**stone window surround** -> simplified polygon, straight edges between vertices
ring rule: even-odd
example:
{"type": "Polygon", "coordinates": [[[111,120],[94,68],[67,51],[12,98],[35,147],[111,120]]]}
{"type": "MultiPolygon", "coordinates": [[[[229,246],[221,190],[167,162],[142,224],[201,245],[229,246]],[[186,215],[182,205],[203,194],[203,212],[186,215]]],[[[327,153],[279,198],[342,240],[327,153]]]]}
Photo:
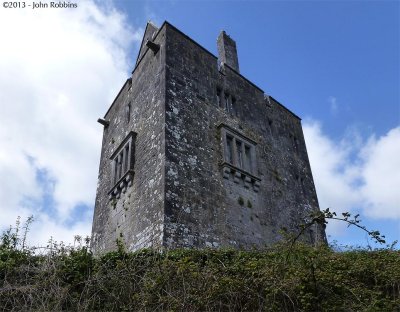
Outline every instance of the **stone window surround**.
{"type": "Polygon", "coordinates": [[[113,153],[110,158],[111,164],[111,177],[112,187],[108,193],[110,200],[114,198],[120,198],[121,192],[126,193],[127,187],[131,187],[134,174],[134,165],[135,161],[134,157],[135,151],[136,132],[131,131],[121,143],[118,147],[113,153]],[[120,167],[118,169],[118,162],[120,162],[120,167]],[[118,170],[122,170],[119,173],[118,170]]]}
{"type": "Polygon", "coordinates": [[[223,146],[223,156],[222,171],[224,179],[229,179],[232,174],[233,176],[233,181],[238,184],[242,180],[245,187],[248,188],[252,187],[255,192],[259,192],[260,183],[261,179],[254,174],[257,172],[256,149],[257,142],[244,136],[244,135],[227,125],[223,123],[219,125],[223,146]],[[239,164],[237,148],[240,145],[242,149],[242,164],[239,164]],[[230,152],[228,145],[228,137],[232,138],[230,152]],[[248,165],[244,168],[246,161],[245,157],[248,157],[249,154],[251,159],[247,159],[248,165]],[[246,146],[248,149],[248,153],[246,153],[246,146]]]}

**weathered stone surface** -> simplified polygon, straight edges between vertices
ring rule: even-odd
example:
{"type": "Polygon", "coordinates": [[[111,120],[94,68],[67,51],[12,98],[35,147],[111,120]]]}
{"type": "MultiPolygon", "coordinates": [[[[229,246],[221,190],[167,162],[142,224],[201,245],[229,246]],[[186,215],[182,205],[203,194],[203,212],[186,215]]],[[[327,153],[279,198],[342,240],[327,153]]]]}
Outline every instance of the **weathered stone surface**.
{"type": "MultiPolygon", "coordinates": [[[[301,120],[275,100],[227,65],[218,66],[217,58],[171,25],[165,22],[151,40],[161,47],[156,54],[143,45],[132,78],[126,82],[104,118],[110,122],[104,133],[92,234],[92,247],[96,253],[116,249],[115,241],[120,238],[130,250],[151,246],[171,248],[182,247],[210,247],[231,246],[243,248],[262,247],[278,240],[280,227],[294,229],[309,212],[319,209],[301,126],[301,120]],[[110,157],[124,139],[133,130],[136,134],[134,174],[129,186],[118,197],[108,194],[113,186],[111,181],[112,171],[110,157]],[[221,132],[225,127],[254,144],[251,173],[226,163],[224,155],[224,143],[221,132]],[[217,92],[230,99],[228,110],[217,102],[217,92]],[[131,104],[129,122],[125,115],[127,103],[131,104]]],[[[322,241],[326,238],[323,230],[315,228],[305,237],[311,242],[322,241]]]]}
{"type": "Polygon", "coordinates": [[[239,65],[237,52],[236,43],[231,37],[227,35],[225,31],[222,31],[218,37],[217,42],[218,51],[219,57],[219,62],[225,63],[227,64],[233,69],[239,73],[239,65]]]}

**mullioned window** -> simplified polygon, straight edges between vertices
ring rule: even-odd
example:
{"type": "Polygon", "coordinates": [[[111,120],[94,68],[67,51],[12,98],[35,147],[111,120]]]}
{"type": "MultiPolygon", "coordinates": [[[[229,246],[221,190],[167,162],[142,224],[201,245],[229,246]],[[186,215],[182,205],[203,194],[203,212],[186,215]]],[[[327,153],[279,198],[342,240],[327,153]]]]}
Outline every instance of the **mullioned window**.
{"type": "Polygon", "coordinates": [[[226,179],[232,179],[236,183],[242,183],[247,189],[252,187],[255,192],[259,192],[260,180],[256,175],[257,170],[256,149],[257,143],[225,124],[220,125],[223,147],[223,155],[224,159],[222,166],[223,177],[226,179]]]}
{"type": "Polygon", "coordinates": [[[128,135],[114,152],[110,158],[111,162],[111,184],[112,186],[109,192],[109,199],[119,198],[121,194],[126,192],[127,188],[131,186],[134,174],[135,154],[135,147],[136,133],[130,132],[128,135]]]}

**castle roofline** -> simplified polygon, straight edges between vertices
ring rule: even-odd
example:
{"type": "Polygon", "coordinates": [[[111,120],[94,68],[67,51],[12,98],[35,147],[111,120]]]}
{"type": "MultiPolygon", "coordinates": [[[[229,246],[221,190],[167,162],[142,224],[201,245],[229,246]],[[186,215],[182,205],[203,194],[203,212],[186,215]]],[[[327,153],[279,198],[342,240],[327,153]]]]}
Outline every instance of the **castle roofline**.
{"type": "Polygon", "coordinates": [[[150,40],[158,34],[159,29],[152,21],[148,21],[145,28],[140,46],[135,65],[135,69],[136,68],[139,62],[147,51],[146,49],[144,52],[144,46],[147,40],[150,40]]]}
{"type": "Polygon", "coordinates": [[[132,81],[132,78],[128,78],[123,85],[119,91],[117,95],[114,99],[112,103],[107,111],[104,116],[105,119],[107,115],[111,109],[118,98],[122,91],[129,82],[129,85],[132,81]]]}
{"type": "Polygon", "coordinates": [[[279,106],[281,107],[288,112],[293,116],[296,118],[300,120],[303,120],[300,117],[295,114],[285,106],[275,99],[274,97],[270,96],[269,95],[270,99],[271,99],[279,106]]]}
{"type": "MultiPolygon", "coordinates": [[[[218,60],[218,57],[216,56],[197,42],[170,23],[168,21],[164,21],[162,25],[155,34],[154,37],[155,38],[157,37],[159,33],[164,27],[168,26],[172,28],[173,30],[177,32],[196,45],[200,48],[205,52],[217,60],[218,60]]],[[[236,70],[229,65],[225,63],[223,64],[236,74],[242,78],[254,87],[256,88],[264,94],[264,90],[263,90],[248,79],[241,74],[236,70]]],[[[132,72],[132,74],[134,73],[136,69],[139,65],[141,61],[144,57],[147,52],[146,50],[146,52],[142,54],[141,58],[137,61],[136,65],[132,72]]]]}
{"type": "MultiPolygon", "coordinates": [[[[166,19],[161,26],[157,30],[154,34],[153,39],[157,38],[161,30],[168,26],[172,28],[172,29],[180,34],[200,48],[205,52],[217,60],[219,58],[205,48],[200,44],[170,23],[166,19]]],[[[151,21],[147,21],[145,32],[143,36],[141,45],[140,49],[138,53],[138,57],[134,68],[131,75],[133,75],[136,70],[145,56],[149,49],[148,49],[142,54],[140,58],[139,58],[143,43],[144,36],[150,24],[154,28],[158,27],[151,21]]],[[[264,94],[265,94],[264,90],[259,87],[241,74],[233,68],[228,64],[224,63],[224,66],[228,68],[237,75],[264,94]]],[[[271,96],[269,96],[274,102],[292,115],[297,119],[301,120],[301,118],[294,113],[284,105],[271,96]]],[[[104,116],[105,117],[111,109],[116,100],[117,99],[127,83],[131,82],[132,78],[128,78],[120,90],[112,103],[104,116]]]]}

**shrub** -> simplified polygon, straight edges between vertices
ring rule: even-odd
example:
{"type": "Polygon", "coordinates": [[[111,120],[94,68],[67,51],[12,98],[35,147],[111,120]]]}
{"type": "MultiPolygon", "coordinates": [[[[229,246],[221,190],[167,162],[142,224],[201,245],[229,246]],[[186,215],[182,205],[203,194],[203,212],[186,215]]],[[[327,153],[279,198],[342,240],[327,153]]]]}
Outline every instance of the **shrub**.
{"type": "Polygon", "coordinates": [[[283,311],[400,311],[400,251],[387,248],[376,250],[355,249],[339,252],[327,246],[314,247],[295,242],[289,243],[285,241],[263,250],[205,249],[182,249],[161,251],[146,249],[135,252],[128,252],[120,246],[116,251],[95,257],[88,247],[88,241],[75,247],[67,246],[50,241],[44,252],[37,248],[26,248],[17,232],[11,229],[3,234],[0,245],[0,307],[2,311],[25,311],[29,310],[52,311],[283,311]]]}

